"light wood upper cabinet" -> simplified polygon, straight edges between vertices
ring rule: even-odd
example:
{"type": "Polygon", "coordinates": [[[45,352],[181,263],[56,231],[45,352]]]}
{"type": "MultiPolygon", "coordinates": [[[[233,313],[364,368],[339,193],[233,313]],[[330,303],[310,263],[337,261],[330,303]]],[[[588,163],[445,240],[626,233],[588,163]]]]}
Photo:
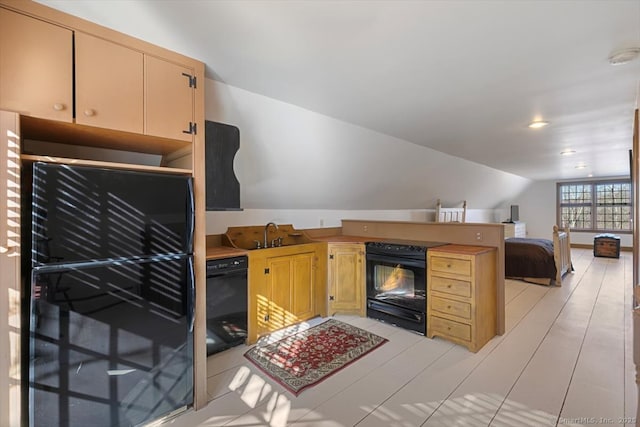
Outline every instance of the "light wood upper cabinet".
{"type": "Polygon", "coordinates": [[[79,30],[70,29],[0,7],[0,109],[18,112],[22,115],[96,127],[188,142],[192,142],[197,131],[196,104],[196,71],[187,60],[180,66],[181,60],[170,55],[166,58],[79,30]]]}
{"type": "Polygon", "coordinates": [[[4,9],[0,9],[0,110],[8,110],[35,117],[69,122],[73,120],[72,41],[73,33],[68,29],[4,9]]]}
{"type": "Polygon", "coordinates": [[[338,243],[328,245],[328,251],[329,255],[328,266],[329,310],[330,315],[337,313],[349,313],[364,316],[365,310],[364,297],[365,299],[364,264],[364,244],[348,244],[338,243]]]}
{"type": "Polygon", "coordinates": [[[143,133],[143,77],[143,54],[129,48],[80,32],[75,33],[76,73],[76,123],[135,133],[143,133]]]}
{"type": "Polygon", "coordinates": [[[144,132],[148,135],[188,141],[192,141],[194,129],[194,91],[196,82],[194,76],[194,70],[145,54],[144,59],[144,76],[145,88],[144,103],[145,119],[144,124],[145,128],[144,132]]]}
{"type": "Polygon", "coordinates": [[[194,107],[195,86],[194,70],[78,31],[75,36],[76,66],[76,123],[184,141],[192,141],[195,132],[194,107]]]}

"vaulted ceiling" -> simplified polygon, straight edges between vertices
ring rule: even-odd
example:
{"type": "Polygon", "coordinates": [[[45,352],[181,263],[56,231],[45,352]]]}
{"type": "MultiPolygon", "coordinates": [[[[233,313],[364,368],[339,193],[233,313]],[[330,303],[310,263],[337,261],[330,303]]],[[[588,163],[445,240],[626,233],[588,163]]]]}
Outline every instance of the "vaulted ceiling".
{"type": "Polygon", "coordinates": [[[314,1],[224,0],[111,0],[89,1],[40,0],[44,4],[204,61],[210,78],[468,160],[534,180],[628,175],[632,128],[632,111],[637,107],[640,88],[640,58],[623,65],[610,65],[608,58],[612,52],[629,47],[640,47],[640,0],[470,1],[354,1],[318,0],[314,1]],[[535,119],[551,122],[548,126],[533,131],[526,126],[535,119]],[[572,156],[560,156],[560,151],[576,150],[572,156]]]}

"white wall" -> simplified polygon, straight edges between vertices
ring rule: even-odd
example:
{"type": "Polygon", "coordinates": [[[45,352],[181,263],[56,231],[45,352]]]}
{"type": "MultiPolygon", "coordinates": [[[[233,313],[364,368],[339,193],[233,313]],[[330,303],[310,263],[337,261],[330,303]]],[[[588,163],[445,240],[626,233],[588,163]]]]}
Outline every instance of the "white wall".
{"type": "MultiPolygon", "coordinates": [[[[234,167],[241,186],[241,204],[245,211],[207,212],[207,234],[223,234],[229,226],[265,224],[270,221],[293,224],[295,228],[340,227],[342,219],[434,221],[433,209],[438,198],[442,199],[445,207],[460,206],[463,199],[468,201],[467,222],[501,222],[508,218],[510,204],[519,204],[520,220],[526,222],[528,237],[550,238],[556,219],[556,181],[532,181],[416,145],[215,81],[206,79],[206,116],[208,120],[232,124],[240,128],[241,141],[234,167]]],[[[592,244],[595,233],[572,232],[572,243],[592,244]]],[[[631,246],[631,235],[621,234],[621,246],[631,246]]]]}
{"type": "MultiPolygon", "coordinates": [[[[246,209],[242,211],[225,211],[207,212],[207,234],[224,234],[228,227],[234,226],[266,224],[271,221],[281,224],[292,224],[297,229],[331,227],[341,227],[341,219],[383,220],[400,221],[434,221],[434,209],[424,210],[332,210],[313,209],[246,209]]],[[[494,210],[467,210],[467,222],[493,222],[494,210]]]]}
{"type": "Polygon", "coordinates": [[[208,233],[220,232],[215,225],[224,222],[236,225],[262,223],[280,217],[286,222],[294,223],[298,228],[317,227],[323,218],[325,226],[336,226],[341,218],[384,219],[414,218],[414,211],[434,208],[439,197],[445,206],[456,206],[466,199],[470,209],[489,210],[517,194],[531,181],[523,178],[445,154],[285,103],[208,79],[206,83],[206,119],[234,125],[240,128],[240,149],[233,164],[241,187],[241,204],[245,212],[208,213],[208,233]]]}
{"type": "MultiPolygon", "coordinates": [[[[519,204],[520,221],[526,222],[528,237],[550,238],[553,226],[556,222],[556,181],[536,181],[527,186],[522,192],[514,198],[511,204],[519,204]]],[[[594,237],[597,233],[591,233],[571,232],[571,242],[575,243],[592,245],[594,237]]],[[[632,247],[632,236],[629,234],[618,234],[621,238],[621,246],[626,247],[632,247]]]]}

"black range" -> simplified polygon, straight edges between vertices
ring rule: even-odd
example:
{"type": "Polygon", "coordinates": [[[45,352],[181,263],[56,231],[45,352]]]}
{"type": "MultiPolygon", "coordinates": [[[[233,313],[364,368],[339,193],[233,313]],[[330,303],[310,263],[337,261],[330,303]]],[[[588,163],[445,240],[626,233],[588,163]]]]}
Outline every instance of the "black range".
{"type": "Polygon", "coordinates": [[[367,298],[367,317],[384,321],[424,335],[426,331],[426,253],[429,248],[441,246],[448,243],[438,242],[404,240],[366,241],[366,276],[367,298]]]}

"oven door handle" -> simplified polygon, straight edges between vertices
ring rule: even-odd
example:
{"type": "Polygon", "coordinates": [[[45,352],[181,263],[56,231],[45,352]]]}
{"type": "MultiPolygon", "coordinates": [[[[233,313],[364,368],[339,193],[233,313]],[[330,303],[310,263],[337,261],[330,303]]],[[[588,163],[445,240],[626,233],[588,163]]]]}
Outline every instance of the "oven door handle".
{"type": "Polygon", "coordinates": [[[402,319],[408,321],[416,323],[420,323],[424,321],[423,313],[418,313],[405,309],[395,307],[389,304],[381,304],[373,300],[369,300],[367,303],[368,308],[388,315],[402,319]]]}
{"type": "Polygon", "coordinates": [[[366,261],[381,262],[390,264],[416,267],[426,269],[426,260],[418,260],[406,258],[384,255],[366,253],[366,261]]]}

